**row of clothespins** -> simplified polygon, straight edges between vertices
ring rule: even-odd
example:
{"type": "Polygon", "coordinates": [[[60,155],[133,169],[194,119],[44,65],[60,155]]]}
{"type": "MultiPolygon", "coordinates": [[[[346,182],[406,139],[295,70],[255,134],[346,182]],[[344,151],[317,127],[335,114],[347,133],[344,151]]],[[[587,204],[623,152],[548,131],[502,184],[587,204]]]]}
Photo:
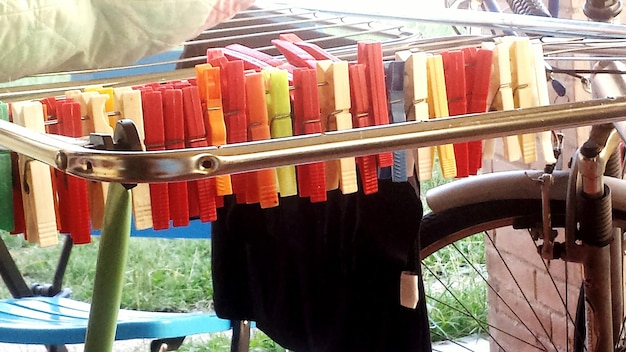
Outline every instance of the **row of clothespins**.
{"type": "MultiPolygon", "coordinates": [[[[208,50],[206,64],[196,66],[196,76],[185,80],[119,88],[91,87],[82,91],[67,91],[64,97],[52,97],[40,100],[0,105],[0,117],[37,131],[79,137],[94,132],[113,134],[112,127],[119,118],[133,119],[147,151],[213,146],[291,136],[482,112],[493,108],[504,110],[547,104],[547,91],[541,46],[524,38],[505,37],[494,43],[437,54],[398,52],[395,61],[383,62],[381,44],[377,42],[358,42],[356,63],[342,61],[315,45],[301,41],[293,35],[284,35],[272,43],[285,55],[286,62],[240,45],[208,50]]],[[[377,192],[379,177],[401,182],[417,172],[421,181],[431,177],[436,154],[444,177],[462,177],[478,173],[483,156],[489,158],[493,151],[492,142],[478,141],[441,146],[278,168],[186,182],[138,185],[133,191],[134,225],[139,229],[151,228],[162,230],[174,226],[187,226],[191,217],[207,222],[215,220],[224,196],[234,194],[238,203],[259,204],[264,208],[278,206],[280,197],[296,196],[307,197],[313,202],[325,201],[328,190],[340,189],[344,194],[358,192],[357,171],[365,194],[377,192]]],[[[101,227],[107,184],[75,178],[24,156],[12,157],[10,152],[0,152],[0,199],[14,199],[2,202],[0,228],[15,233],[25,233],[29,240],[44,246],[56,243],[57,231],[70,234],[76,243],[89,243],[91,230],[101,227]]],[[[533,162],[537,157],[535,135],[504,138],[507,159],[533,162]]],[[[546,160],[553,156],[549,132],[540,138],[546,160]]]]}

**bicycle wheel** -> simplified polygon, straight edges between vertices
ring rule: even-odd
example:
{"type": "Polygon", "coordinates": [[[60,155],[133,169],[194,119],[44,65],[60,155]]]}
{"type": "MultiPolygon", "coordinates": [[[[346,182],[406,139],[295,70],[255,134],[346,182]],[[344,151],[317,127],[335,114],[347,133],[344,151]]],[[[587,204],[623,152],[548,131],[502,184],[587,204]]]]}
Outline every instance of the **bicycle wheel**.
{"type": "MultiPolygon", "coordinates": [[[[421,256],[431,322],[431,335],[434,341],[445,340],[449,344],[463,344],[466,350],[484,351],[487,344],[491,350],[512,351],[570,351],[573,347],[573,340],[582,334],[574,326],[582,276],[580,265],[573,263],[566,264],[559,260],[545,261],[538,255],[536,239],[531,229],[541,225],[541,199],[507,199],[468,204],[424,216],[421,231],[421,256]],[[472,334],[470,341],[451,335],[443,324],[455,326],[468,325],[468,320],[474,324],[463,331],[472,334]],[[441,264],[451,261],[469,261],[461,265],[463,277],[450,276],[448,270],[441,268],[441,264]],[[484,236],[483,253],[476,253],[476,245],[467,243],[468,238],[478,241],[475,236],[484,236]],[[433,321],[432,315],[444,316],[444,323],[433,321]],[[482,305],[470,301],[474,298],[483,299],[482,305]],[[465,322],[450,321],[454,315],[465,322]],[[484,337],[483,345],[475,344],[484,337]]],[[[565,202],[561,200],[551,201],[553,228],[564,227],[565,202]]],[[[614,218],[623,223],[626,219],[624,211],[614,211],[614,218]]],[[[433,350],[447,351],[444,346],[433,344],[433,350]]],[[[457,269],[460,263],[453,263],[457,269]]]]}

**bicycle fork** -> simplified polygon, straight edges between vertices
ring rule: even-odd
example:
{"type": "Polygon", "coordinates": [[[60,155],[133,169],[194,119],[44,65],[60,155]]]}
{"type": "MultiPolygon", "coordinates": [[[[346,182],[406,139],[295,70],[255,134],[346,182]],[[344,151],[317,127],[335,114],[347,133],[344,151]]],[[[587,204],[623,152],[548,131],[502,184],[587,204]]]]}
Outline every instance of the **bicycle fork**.
{"type": "MultiPolygon", "coordinates": [[[[577,218],[579,223],[577,237],[583,247],[581,260],[583,265],[584,275],[584,287],[587,315],[587,341],[591,351],[601,351],[612,352],[619,336],[621,323],[621,308],[614,309],[621,301],[621,293],[613,289],[615,277],[612,265],[621,267],[621,257],[612,258],[612,254],[622,241],[613,241],[616,235],[612,225],[612,208],[609,187],[604,184],[603,177],[606,162],[600,155],[601,147],[590,139],[580,148],[579,155],[580,195],[577,199],[577,218]],[[613,292],[619,295],[612,299],[613,292]]],[[[616,288],[621,289],[621,271],[619,283],[616,288]]]]}
{"type": "Polygon", "coordinates": [[[551,225],[550,200],[551,174],[545,174],[539,178],[543,202],[543,243],[540,247],[541,256],[548,260],[561,258],[567,262],[577,262],[583,265],[584,288],[586,312],[586,336],[576,336],[576,340],[584,338],[589,351],[614,352],[622,331],[622,318],[624,317],[622,263],[622,232],[613,228],[610,188],[604,184],[604,175],[620,177],[621,172],[619,167],[613,167],[614,158],[606,165],[621,140],[610,125],[593,126],[589,140],[580,148],[574,159],[568,187],[565,247],[555,242],[556,234],[551,225]]]}

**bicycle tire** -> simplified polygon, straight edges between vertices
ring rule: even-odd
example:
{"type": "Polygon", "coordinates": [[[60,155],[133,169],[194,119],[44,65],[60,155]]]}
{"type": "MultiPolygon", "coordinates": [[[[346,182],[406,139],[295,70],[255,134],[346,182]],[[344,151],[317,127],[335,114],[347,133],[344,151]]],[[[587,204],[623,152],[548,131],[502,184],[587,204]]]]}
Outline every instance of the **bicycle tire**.
{"type": "MultiPolygon", "coordinates": [[[[471,204],[467,204],[433,213],[426,214],[423,219],[420,232],[420,257],[422,261],[430,255],[449,245],[457,242],[471,235],[482,232],[510,226],[520,229],[526,229],[540,223],[542,218],[541,207],[541,199],[507,199],[503,200],[490,200],[471,204]]],[[[565,201],[561,200],[551,200],[552,222],[554,228],[564,227],[565,201]]],[[[626,212],[614,209],[614,223],[623,223],[626,219],[626,212]]],[[[554,342],[545,349],[539,348],[537,350],[559,350],[554,342]]],[[[580,331],[571,317],[571,332],[580,331]]],[[[501,350],[507,349],[498,344],[501,350]]],[[[494,328],[487,323],[489,329],[494,328]]],[[[579,304],[575,308],[580,308],[579,304]]]]}

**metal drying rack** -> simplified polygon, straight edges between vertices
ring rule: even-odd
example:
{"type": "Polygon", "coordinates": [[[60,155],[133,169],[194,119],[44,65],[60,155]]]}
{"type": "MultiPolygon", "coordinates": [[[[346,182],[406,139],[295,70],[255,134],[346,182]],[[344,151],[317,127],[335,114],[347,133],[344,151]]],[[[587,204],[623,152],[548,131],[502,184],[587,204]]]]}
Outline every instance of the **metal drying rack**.
{"type": "MultiPolygon", "coordinates": [[[[405,149],[587,125],[619,122],[626,116],[626,96],[539,107],[403,123],[255,142],[200,148],[159,151],[124,152],[92,149],[86,138],[70,138],[34,132],[10,122],[0,121],[0,145],[73,175],[94,181],[140,183],[149,183],[191,180],[285,165],[291,165],[405,149]]],[[[617,39],[626,37],[626,26],[544,18],[539,21],[529,16],[482,13],[469,17],[459,10],[425,11],[408,17],[383,8],[378,14],[359,13],[355,10],[298,8],[261,3],[261,5],[240,13],[235,18],[204,33],[196,40],[185,43],[186,48],[199,44],[219,47],[238,41],[275,55],[272,47],[259,46],[283,32],[296,32],[304,38],[321,46],[343,59],[354,60],[356,40],[364,37],[381,39],[387,60],[397,50],[441,51],[491,41],[493,36],[455,36],[423,39],[418,32],[408,31],[396,21],[436,22],[457,25],[473,25],[500,30],[513,30],[534,34],[557,33],[565,39],[552,41],[555,52],[576,50],[572,46],[583,46],[586,54],[592,49],[604,56],[603,47],[585,42],[579,37],[583,34],[588,38],[612,38],[611,48],[625,44],[617,39]]],[[[132,67],[65,72],[79,78],[66,83],[12,88],[0,93],[0,100],[11,102],[40,98],[95,84],[114,87],[192,77],[194,71],[185,68],[141,75],[129,75],[127,71],[169,65],[183,66],[204,61],[203,56],[138,65],[132,67]],[[80,78],[102,72],[111,73],[112,77],[86,80],[80,78]]]]}

